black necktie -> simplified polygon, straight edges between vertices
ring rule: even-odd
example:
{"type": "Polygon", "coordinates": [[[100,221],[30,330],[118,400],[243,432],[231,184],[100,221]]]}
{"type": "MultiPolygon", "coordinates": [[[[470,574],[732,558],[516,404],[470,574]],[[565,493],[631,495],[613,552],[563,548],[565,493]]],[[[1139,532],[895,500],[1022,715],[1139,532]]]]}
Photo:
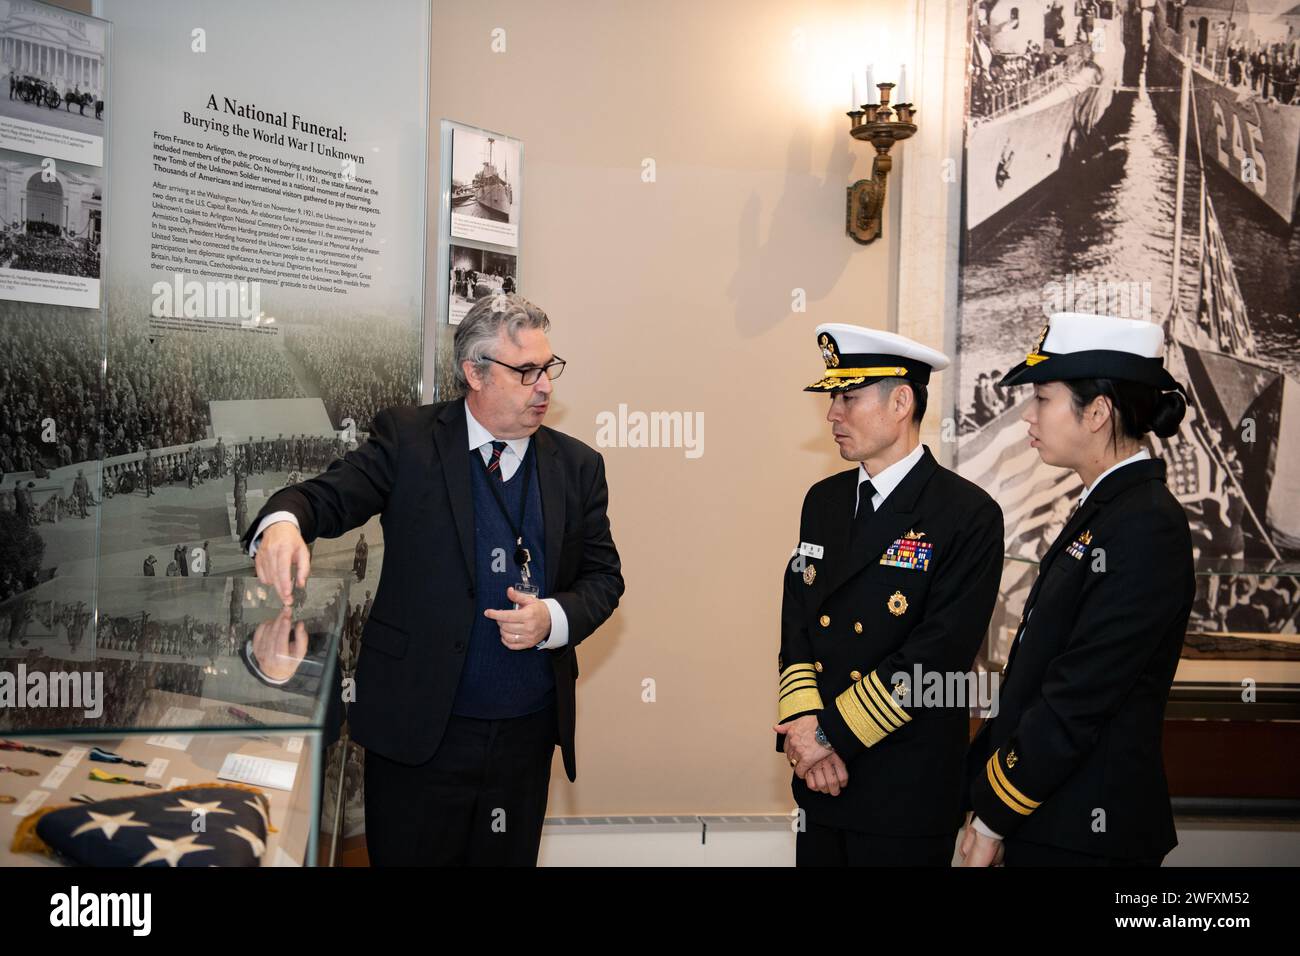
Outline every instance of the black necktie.
{"type": "Polygon", "coordinates": [[[875,511],[872,499],[875,494],[875,490],[870,480],[865,480],[858,485],[858,505],[851,532],[851,540],[857,539],[864,534],[873,516],[875,511]]]}

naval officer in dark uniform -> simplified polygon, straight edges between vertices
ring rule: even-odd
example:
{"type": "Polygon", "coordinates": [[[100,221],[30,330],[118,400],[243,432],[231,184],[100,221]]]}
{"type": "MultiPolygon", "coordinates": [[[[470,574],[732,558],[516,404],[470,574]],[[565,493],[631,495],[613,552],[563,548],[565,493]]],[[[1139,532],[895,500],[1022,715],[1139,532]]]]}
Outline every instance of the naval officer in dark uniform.
{"type": "Polygon", "coordinates": [[[1148,431],[1167,438],[1176,432],[1186,410],[1184,391],[1163,366],[1164,333],[1160,326],[1143,321],[1062,312],[1052,317],[1027,359],[1003,377],[1002,385],[1033,384],[1034,392],[1024,414],[1030,440],[1045,464],[1074,469],[1085,486],[1071,517],[1043,557],[1010,652],[996,716],[986,721],[973,742],[968,761],[967,806],[974,811],[960,849],[966,865],[1157,865],[1177,842],[1162,757],[1163,718],[1195,592],[1192,545],[1185,513],[1165,485],[1166,467],[1142,445],[1148,431]]]}
{"type": "Polygon", "coordinates": [[[783,749],[794,771],[791,791],[804,814],[796,845],[797,865],[948,865],[962,821],[963,758],[969,741],[969,700],[921,695],[926,676],[967,678],[994,609],[1001,568],[1003,521],[999,507],[983,490],[939,465],[919,438],[930,372],[950,364],[943,354],[898,335],[831,323],[815,330],[826,374],[806,390],[829,395],[828,419],[842,458],[856,466],[814,484],[803,501],[799,548],[786,567],[781,625],[778,750],[783,749]]]}

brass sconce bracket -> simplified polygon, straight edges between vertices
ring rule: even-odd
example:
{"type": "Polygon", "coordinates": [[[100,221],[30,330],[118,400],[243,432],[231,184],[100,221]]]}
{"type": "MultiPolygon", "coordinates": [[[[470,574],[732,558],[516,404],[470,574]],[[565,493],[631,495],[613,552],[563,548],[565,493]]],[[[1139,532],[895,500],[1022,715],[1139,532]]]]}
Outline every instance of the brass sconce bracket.
{"type": "Polygon", "coordinates": [[[910,103],[897,104],[896,111],[889,108],[889,92],[894,87],[892,83],[877,84],[882,98],[880,104],[868,104],[847,114],[851,121],[851,135],[856,139],[872,143],[876,151],[871,179],[854,182],[847,190],[846,231],[859,244],[870,243],[882,235],[887,178],[892,166],[890,151],[896,142],[910,138],[918,128],[912,121],[915,111],[910,103]]]}

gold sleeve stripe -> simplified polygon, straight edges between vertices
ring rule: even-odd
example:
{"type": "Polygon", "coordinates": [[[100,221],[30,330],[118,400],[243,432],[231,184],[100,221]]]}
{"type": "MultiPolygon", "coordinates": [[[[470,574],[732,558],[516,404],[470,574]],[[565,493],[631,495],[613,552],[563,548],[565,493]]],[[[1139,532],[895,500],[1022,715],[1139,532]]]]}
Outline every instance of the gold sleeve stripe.
{"type": "Polygon", "coordinates": [[[877,674],[874,670],[870,675],[872,688],[878,698],[886,704],[887,711],[894,714],[904,722],[910,721],[911,717],[893,697],[880,680],[877,674]]]}
{"type": "Polygon", "coordinates": [[[890,733],[897,728],[878,711],[877,707],[872,700],[865,682],[859,681],[850,687],[855,696],[854,702],[861,707],[865,715],[879,730],[882,736],[890,733]]]}
{"type": "Polygon", "coordinates": [[[801,679],[791,684],[790,686],[782,688],[779,694],[779,699],[783,699],[786,697],[799,692],[808,690],[817,691],[818,686],[816,681],[809,679],[801,679]]]}
{"type": "Polygon", "coordinates": [[[781,672],[780,679],[783,684],[789,677],[797,673],[809,673],[815,675],[816,673],[813,663],[796,663],[788,666],[781,672]]]}
{"type": "Polygon", "coordinates": [[[836,707],[851,731],[868,748],[886,737],[886,731],[882,730],[870,716],[856,696],[856,684],[836,698],[836,707]]]}
{"type": "Polygon", "coordinates": [[[781,695],[798,687],[816,687],[816,679],[814,675],[808,674],[798,674],[780,686],[781,695]]]}
{"type": "Polygon", "coordinates": [[[778,707],[779,721],[783,721],[795,714],[815,710],[823,710],[824,706],[818,690],[817,675],[815,668],[811,663],[797,663],[789,666],[782,672],[778,694],[778,707]]]}
{"type": "Polygon", "coordinates": [[[808,711],[819,711],[825,708],[815,685],[808,688],[802,688],[790,691],[780,698],[778,707],[779,721],[783,721],[796,714],[808,711]]]}
{"type": "Polygon", "coordinates": [[[1018,814],[1025,815],[1029,815],[1032,811],[1016,802],[1004,791],[995,776],[993,763],[990,761],[986,766],[988,779],[996,795],[1009,807],[1018,814]]]}
{"type": "Polygon", "coordinates": [[[902,726],[902,722],[893,717],[888,707],[882,704],[875,699],[874,689],[865,681],[859,681],[854,685],[859,691],[858,695],[865,705],[868,712],[879,725],[888,733],[902,726]]]}
{"type": "Polygon", "coordinates": [[[1041,805],[1041,801],[1034,801],[1029,799],[1009,782],[1002,770],[998,760],[998,751],[986,763],[987,776],[996,795],[1010,808],[1021,815],[1028,815],[1041,805]]]}
{"type": "Polygon", "coordinates": [[[1021,803],[1031,809],[1035,809],[1041,805],[1041,801],[1031,800],[1013,785],[1011,783],[1003,770],[998,758],[1000,748],[994,754],[991,760],[994,772],[999,781],[1008,793],[1021,803]]]}
{"type": "Polygon", "coordinates": [[[795,664],[794,668],[788,669],[781,677],[779,686],[783,690],[787,688],[793,684],[806,679],[816,680],[816,673],[814,669],[811,665],[803,666],[795,664]]]}

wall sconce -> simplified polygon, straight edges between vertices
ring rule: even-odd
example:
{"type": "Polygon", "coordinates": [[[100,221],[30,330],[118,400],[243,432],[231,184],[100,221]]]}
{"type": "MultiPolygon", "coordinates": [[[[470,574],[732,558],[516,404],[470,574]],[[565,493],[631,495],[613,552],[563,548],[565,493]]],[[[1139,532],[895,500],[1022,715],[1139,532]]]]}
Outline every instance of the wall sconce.
{"type": "MultiPolygon", "coordinates": [[[[918,128],[912,121],[916,111],[911,103],[898,102],[892,111],[888,102],[895,83],[876,83],[880,102],[863,105],[848,112],[853,138],[870,142],[876,149],[871,180],[859,180],[847,188],[846,231],[859,244],[870,243],[882,235],[887,176],[892,167],[890,151],[896,142],[910,138],[918,128]]],[[[869,88],[871,72],[867,72],[869,88]]],[[[900,99],[904,95],[900,87],[900,99]]]]}

